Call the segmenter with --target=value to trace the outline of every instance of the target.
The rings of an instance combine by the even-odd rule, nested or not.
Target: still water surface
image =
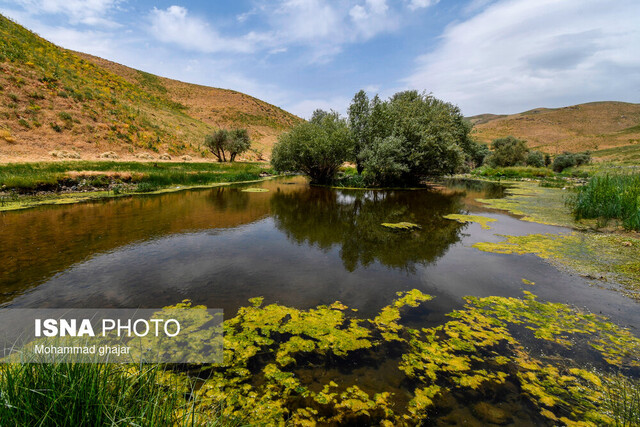
[[[50,206],[0,214],[0,305],[22,307],[128,307],[153,308],[174,304],[184,299],[213,308],[222,308],[229,318],[252,297],[263,296],[266,304],[274,302],[299,308],[308,308],[337,301],[358,309],[362,316],[373,316],[399,292],[416,288],[435,297],[421,317],[421,324],[441,323],[444,314],[462,306],[462,296],[522,296],[522,290],[532,291],[542,300],[566,303],[610,316],[615,321],[633,329],[640,324],[638,305],[619,294],[593,286],[586,279],[563,272],[533,255],[508,255],[485,253],[470,246],[479,241],[501,241],[499,234],[515,235],[570,231],[561,228],[521,221],[504,213],[483,208],[475,199],[503,197],[503,188],[496,184],[454,181],[439,189],[374,191],[344,190],[310,187],[301,177],[267,181],[258,185],[270,191],[261,193],[242,192],[246,185],[125,198],[65,206]],[[462,224],[441,217],[453,213],[479,214],[497,219],[490,230],[482,230],[479,224]],[[419,224],[423,229],[408,233],[390,232],[380,223],[406,221]],[[535,282],[535,288],[522,283],[522,277]]]

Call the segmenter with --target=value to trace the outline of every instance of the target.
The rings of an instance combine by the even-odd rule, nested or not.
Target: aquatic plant
[[[470,223],[474,222],[480,224],[482,229],[491,229],[491,227],[488,223],[497,221],[496,219],[483,216],[474,215],[454,214],[444,215],[443,218],[457,221],[461,223]]]
[[[247,188],[240,191],[245,192],[250,192],[255,193],[268,192],[269,190],[270,189],[262,188]]]
[[[418,225],[413,223],[407,222],[399,222],[397,223],[382,223],[381,225],[384,227],[394,230],[400,230],[404,231],[422,228]]]

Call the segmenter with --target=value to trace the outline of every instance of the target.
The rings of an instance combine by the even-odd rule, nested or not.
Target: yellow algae
[[[418,229],[422,228],[418,225],[413,223],[407,222],[401,222],[397,223],[383,223],[381,224],[382,226],[392,230],[406,231],[409,230]]]
[[[259,193],[264,192],[268,192],[269,190],[270,189],[262,188],[247,188],[240,191],[244,192]]]
[[[506,254],[533,254],[550,261],[558,266],[571,269],[582,275],[592,279],[614,280],[624,285],[626,294],[633,298],[640,299],[640,263],[636,260],[640,259],[640,239],[613,233],[582,232],[576,231],[568,234],[535,234],[520,236],[502,235],[506,239],[501,242],[480,242],[473,245],[474,248],[487,252]]]
[[[480,224],[482,229],[491,229],[489,223],[497,221],[496,219],[483,216],[472,215],[456,214],[450,214],[442,217],[446,219],[454,220],[461,223],[471,223],[475,222]]]
[[[530,285],[535,285],[535,282],[529,280],[525,278],[523,278],[522,281],[523,284]]]

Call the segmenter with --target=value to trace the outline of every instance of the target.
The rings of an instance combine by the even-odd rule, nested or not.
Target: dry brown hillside
[[[525,139],[530,147],[554,154],[565,151],[592,151],[640,143],[640,104],[617,102],[594,102],[555,109],[540,108],[512,115],[497,115],[485,114],[468,118],[474,125],[472,135],[479,141],[490,142],[494,139],[511,135],[521,139]]]
[[[80,158],[88,160],[107,157],[149,160],[168,155],[174,160],[187,156],[193,160],[212,160],[203,145],[205,135],[218,128],[248,128],[253,144],[247,159],[267,158],[278,135],[301,119],[279,108],[240,92],[185,83],[160,77],[92,56],[60,48],[0,15],[0,162],[26,160],[52,160],[64,158]]]

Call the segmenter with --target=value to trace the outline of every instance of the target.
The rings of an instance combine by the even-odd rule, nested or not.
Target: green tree
[[[356,164],[357,173],[361,174],[364,168],[362,161],[361,154],[364,150],[369,148],[371,136],[370,119],[372,107],[368,97],[364,90],[359,90],[355,95],[348,109],[348,118],[349,126],[353,139],[353,147],[354,151],[352,157]]]
[[[248,132],[246,129],[235,129],[229,130],[219,129],[213,133],[205,136],[205,145],[213,154],[216,158],[218,162],[234,161],[238,154],[241,154],[249,149],[251,144]]]
[[[526,145],[525,141],[516,138],[512,136],[508,136],[508,137],[495,139],[492,143],[492,152],[488,159],[489,165],[493,167],[507,167],[525,164],[529,150]]]
[[[272,152],[272,165],[278,171],[300,172],[308,175],[313,183],[325,184],[332,181],[339,168],[349,157],[353,153],[352,141],[346,121],[336,112],[328,112],[316,109],[310,121],[298,124],[287,133],[281,134]]]

